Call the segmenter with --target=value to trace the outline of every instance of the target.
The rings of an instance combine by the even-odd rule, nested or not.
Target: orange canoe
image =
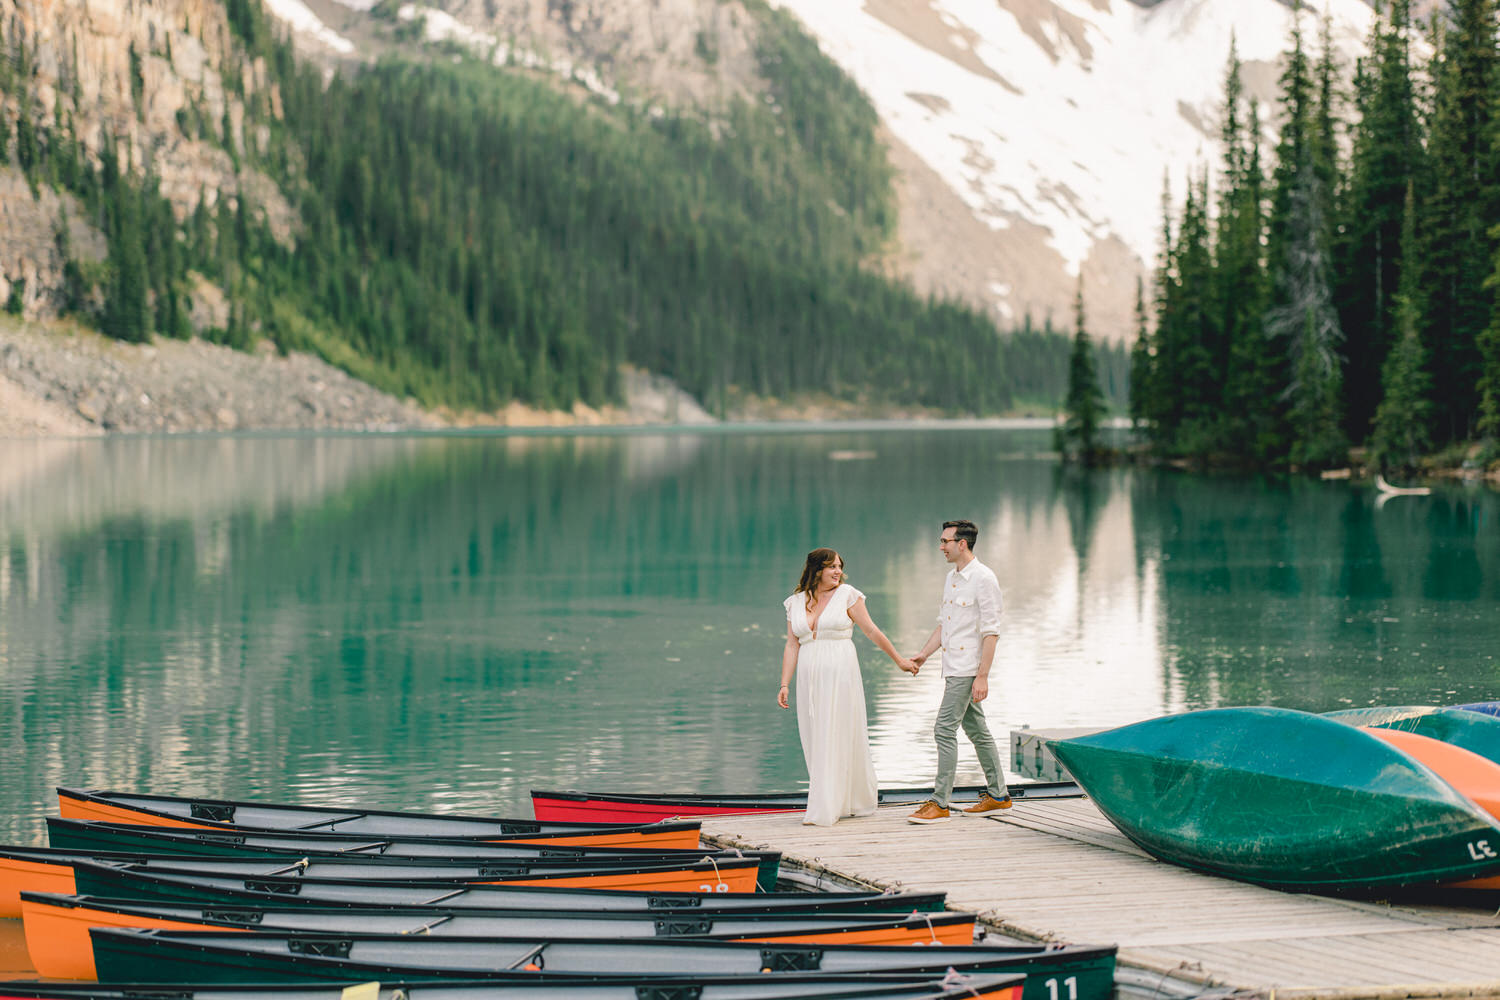
[[[549,867],[546,860],[537,861],[533,874],[490,875],[481,864],[454,868],[452,876],[432,874],[443,871],[442,867],[403,865],[399,860],[387,866],[375,858],[328,858],[291,864],[262,859],[242,864],[225,858],[200,859],[183,857],[158,858],[146,865],[143,856],[94,856],[44,848],[0,848],[0,918],[22,917],[20,892],[79,893],[75,864],[91,867],[96,862],[124,868],[193,874],[228,874],[240,881],[261,881],[285,874],[297,878],[327,874],[337,880],[380,879],[445,883],[456,887],[466,884],[484,884],[601,889],[624,889],[692,893],[755,892],[762,861],[753,855],[742,858],[701,856],[697,860],[595,868],[580,866],[576,872],[564,870],[566,862]]]
[[[1466,749],[1428,737],[1400,730],[1375,727],[1360,727],[1365,731],[1400,750],[1427,767],[1458,791],[1492,816],[1500,820],[1500,764]],[[1449,888],[1500,890],[1500,876],[1447,884]],[[1492,843],[1480,839],[1470,846],[1471,852],[1493,852],[1490,856],[1500,856],[1500,842]]]
[[[104,899],[93,897],[25,893],[21,899],[26,942],[36,973],[49,978],[96,979],[89,928],[100,927],[219,931],[296,930],[334,933],[377,932],[510,936],[522,933],[564,938],[621,938],[675,936],[768,943],[919,945],[966,945],[974,943],[975,915],[956,912],[909,914],[780,914],[706,917],[696,911],[606,915],[568,911],[480,910],[457,912],[434,907],[304,907],[276,909],[210,907],[193,904]]]
[[[362,836],[423,837],[455,837],[548,845],[680,849],[697,849],[702,821],[615,823],[560,822],[333,807],[304,806],[57,788],[61,817],[124,824],[208,830],[269,830],[311,832],[335,832]]]

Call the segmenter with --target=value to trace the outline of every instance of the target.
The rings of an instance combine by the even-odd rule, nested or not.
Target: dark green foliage
[[[186,262],[178,247],[178,226],[167,201],[159,194],[154,176],[139,177],[121,165],[111,141],[105,140],[97,169],[89,163],[74,131],[73,114],[58,100],[51,123],[35,121],[35,106],[26,95],[18,123],[18,146],[25,155],[17,159],[34,189],[44,184],[74,194],[108,242],[109,252],[103,268],[83,266],[73,257],[66,217],[59,220],[54,236],[63,265],[62,309],[98,323],[103,331],[122,340],[145,341],[156,331],[181,335],[185,327],[179,290],[186,274]],[[96,290],[102,292],[102,310],[93,305]]]
[[[138,117],[143,119],[144,113],[143,99],[144,95],[144,77],[141,57],[133,41],[128,47],[129,69],[129,77],[132,100]]]
[[[1106,410],[1094,357],[1093,345],[1086,329],[1081,278],[1075,296],[1075,332],[1069,362],[1067,394],[1064,406],[1064,421],[1058,432],[1059,450],[1067,457],[1075,458],[1085,464],[1092,464],[1100,454],[1099,434]]]
[[[13,316],[18,316],[22,314],[24,301],[25,283],[24,277],[17,277],[11,283],[9,292],[4,307],[6,313]]]
[[[126,341],[143,342],[148,340],[152,329],[148,306],[149,277],[146,256],[146,229],[149,223],[143,210],[144,198],[129,181],[128,172],[123,173],[116,167],[114,154],[107,144],[103,158],[103,193],[106,216],[104,229],[109,245],[107,286],[101,328],[109,336]]]
[[[1477,345],[1480,358],[1481,373],[1478,386],[1480,397],[1478,432],[1490,454],[1494,454],[1500,442],[1500,253],[1496,254],[1493,271],[1485,286],[1495,295],[1497,300],[1489,324],[1480,336]],[[1500,243],[1500,226],[1491,231],[1491,238]]]
[[[1152,376],[1152,350],[1149,319],[1144,296],[1144,282],[1138,279],[1135,309],[1136,329],[1129,356],[1129,391],[1128,412],[1132,423],[1139,431],[1146,428],[1148,419],[1145,401],[1154,392],[1149,383]]]
[[[1441,30],[1432,74],[1434,88],[1425,193],[1418,206],[1417,237],[1422,244],[1423,338],[1429,352],[1434,390],[1434,440],[1440,444],[1461,440],[1474,431],[1478,406],[1479,354],[1476,342],[1489,324],[1493,303],[1483,284],[1493,265],[1497,246],[1489,231],[1500,213],[1500,181],[1496,169],[1495,89],[1497,85],[1496,0],[1451,0],[1448,11],[1451,27]]]
[[[1393,0],[1372,33],[1369,59],[1359,67],[1355,81],[1355,108],[1348,184],[1340,210],[1341,230],[1335,241],[1335,291],[1345,342],[1345,370],[1346,430],[1354,440],[1365,436],[1382,394],[1381,366],[1395,339],[1397,306],[1394,297],[1402,279],[1401,262],[1407,258],[1401,235],[1404,198],[1421,168],[1423,154],[1407,35],[1410,29],[1409,0]]]
[[[869,103],[785,13],[752,3],[769,95],[729,107],[715,120],[605,103],[463,58],[427,65],[388,62],[327,80],[275,36],[257,0],[227,0],[228,23],[240,43],[219,68],[231,97],[217,123],[193,102],[177,115],[183,133],[223,144],[233,160],[272,178],[301,214],[291,243],[273,238],[266,217],[241,186],[202,196],[195,211],[179,225],[150,177],[122,167],[108,148],[97,171],[82,156],[68,112],[45,126],[24,103],[15,145],[32,181],[73,190],[110,245],[103,268],[72,261],[61,229],[69,309],[89,312],[114,337],[186,336],[185,291],[189,268],[221,287],[231,303],[223,329],[204,334],[240,347],[269,336],[282,350],[309,349],[390,391],[456,407],[494,408],[514,399],[552,408],[615,400],[622,361],[670,375],[715,409],[735,391],[777,396],[812,391],[986,414],[1010,406],[1018,394],[1055,406],[1067,381],[1068,337],[1027,327],[1003,338],[986,316],[955,302],[927,298],[880,276],[870,262],[887,252],[894,225],[892,179]],[[248,92],[243,68],[261,59],[283,117],[273,117],[265,88]],[[1124,353],[1108,348],[1099,354],[1110,391],[1124,395]],[[132,53],[132,80],[143,78],[140,53]]]
[[[1401,282],[1396,294],[1396,340],[1385,361],[1382,371],[1383,397],[1376,411],[1371,446],[1374,459],[1381,468],[1410,469],[1430,445],[1430,418],[1433,407],[1426,352],[1421,340],[1418,280],[1418,268],[1401,264]],[[1404,204],[1400,244],[1415,252],[1415,200],[1413,189],[1409,185]]]
[[[253,277],[324,328],[335,330],[397,380],[385,387],[431,401],[490,408],[514,398],[544,406],[603,403],[614,395],[617,363],[626,360],[669,375],[714,406],[731,386],[770,396],[818,389],[990,413],[1009,404],[1014,389],[1003,364],[1004,346],[990,322],[967,308],[922,298],[865,270],[862,259],[882,245],[889,225],[890,173],[873,139],[874,116],[867,103],[840,108],[818,88],[798,82],[815,56],[774,17],[762,59],[781,67],[776,112],[740,104],[717,129],[685,116],[660,117],[580,103],[541,84],[473,64],[430,66],[388,63],[324,86],[313,72],[298,70],[281,84],[289,128],[305,158],[304,230],[293,256],[267,255]],[[220,215],[218,258],[226,265],[244,255],[225,244],[226,220]]]
[[[265,12],[259,0],[225,0],[225,8],[229,25],[251,58],[266,55],[274,43],[274,37],[267,22]]]
[[[20,113],[16,128],[16,163],[30,178],[37,165],[39,154],[34,118],[35,110],[31,100],[28,95],[22,99]]]
[[[1372,458],[1383,469],[1411,469],[1430,446],[1429,420],[1432,408],[1430,379],[1427,374],[1425,352],[1419,334],[1419,317],[1411,300],[1401,294],[1397,299],[1397,339],[1383,367],[1384,396],[1376,412],[1371,442]]]

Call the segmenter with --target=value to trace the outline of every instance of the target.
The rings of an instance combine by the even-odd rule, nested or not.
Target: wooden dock
[[[949,907],[978,913],[988,927],[1020,940],[1119,945],[1121,993],[1161,997],[1231,993],[1287,1000],[1336,1000],[1500,996],[1500,915],[1489,909],[1369,902],[1285,893],[1189,871],[1151,858],[1126,839],[1086,798],[1025,802],[998,816],[981,819],[956,816],[948,823],[917,827],[904,821],[911,808],[884,808],[872,817],[845,820],[830,829],[801,825],[801,814],[718,817],[704,822],[705,838],[733,847],[779,849],[788,861],[845,882],[882,887],[948,891]]]

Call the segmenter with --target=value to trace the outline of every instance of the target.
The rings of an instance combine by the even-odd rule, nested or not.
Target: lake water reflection
[[[527,815],[529,787],[751,790],[795,788],[804,778],[793,714],[774,707],[783,625],[781,606],[810,547],[838,547],[877,620],[903,649],[918,645],[930,629],[945,568],[935,544],[942,519],[969,515],[981,525],[979,555],[1000,574],[1007,622],[987,710],[994,729],[1118,724],[1171,711],[1227,704],[1273,704],[1316,711],[1369,704],[1442,703],[1499,697],[1500,497],[1461,486],[1381,504],[1361,485],[1201,478],[1163,471],[1063,469],[1045,454],[1047,431],[996,427],[717,429],[698,433],[136,438],[0,443],[0,693],[6,766],[0,772],[0,842],[40,842],[55,784]],[[929,732],[939,693],[935,668],[911,680],[860,638],[878,772],[884,784],[928,783],[935,762]],[[972,755],[962,757],[960,780],[978,779]]]

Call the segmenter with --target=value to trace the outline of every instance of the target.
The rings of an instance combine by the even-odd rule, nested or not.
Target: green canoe
[[[1207,710],[1170,716],[1051,744],[1055,753],[1104,814],[1130,838],[1153,855],[1190,868],[1278,888],[1297,890],[1360,890],[1436,883],[1500,875],[1500,826],[1426,767],[1359,728],[1314,714],[1264,707]]]
[[[1500,718],[1491,715],[1455,708],[1424,706],[1366,708],[1325,713],[1325,717],[1356,726],[1383,728],[1409,732],[1463,748],[1500,764]]]
[[[558,976],[629,976],[645,988],[679,976],[746,976],[746,984],[809,974],[845,975],[859,981],[878,982],[887,977],[940,978],[950,971],[966,975],[1024,973],[1024,1000],[1108,1000],[1113,995],[1117,948],[1047,944],[895,945],[702,941],[678,939],[573,940],[537,937],[445,937],[405,934],[300,934],[271,931],[225,932],[142,930],[95,927],[90,930],[100,982],[136,984],[143,998],[171,999],[175,983],[229,984],[455,980],[485,980],[498,983],[543,982]],[[163,984],[159,991],[140,984]]]

